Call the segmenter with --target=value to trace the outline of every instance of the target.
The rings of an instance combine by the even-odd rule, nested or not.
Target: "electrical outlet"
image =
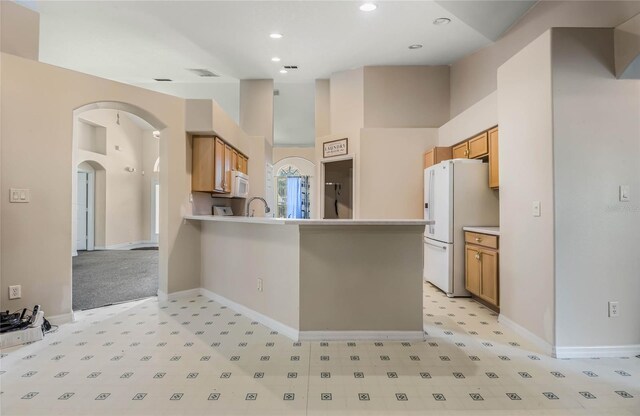
[[[21,298],[21,285],[12,285],[14,286],[9,286],[9,298],[10,300],[14,299],[18,299]]]
[[[264,291],[263,290],[263,279],[259,278],[257,280],[257,290],[260,292]]]
[[[611,301],[608,303],[609,313],[609,317],[618,317],[619,315],[619,302],[615,301]]]

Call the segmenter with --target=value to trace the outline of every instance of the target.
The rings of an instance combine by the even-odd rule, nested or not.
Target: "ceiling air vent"
[[[163,78],[154,78],[155,81],[162,82],[171,82],[172,80],[173,79]]]
[[[195,68],[197,69],[187,69],[191,72],[201,77],[219,77],[219,75],[212,72],[212,71],[205,69],[199,69]]]
[[[288,65],[283,67],[286,69],[291,70],[299,69],[297,65]]]

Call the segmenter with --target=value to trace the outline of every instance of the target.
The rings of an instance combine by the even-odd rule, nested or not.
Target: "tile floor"
[[[497,322],[495,313],[468,299],[449,299],[430,285],[425,285],[424,319],[427,336],[425,342],[295,342],[203,296],[164,302],[152,299],[83,312],[76,323],[65,325],[39,342],[2,351],[0,362],[0,413],[4,415],[202,415],[207,414],[306,415],[379,415],[402,414],[474,415],[640,415],[640,358],[553,360]]]

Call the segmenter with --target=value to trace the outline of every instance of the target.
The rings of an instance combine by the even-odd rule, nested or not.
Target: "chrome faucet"
[[[250,212],[249,210],[251,202],[257,199],[262,201],[263,202],[265,206],[265,211],[264,209],[265,214],[269,213],[270,209],[265,199],[261,197],[253,197],[248,200],[248,201],[246,205],[246,209],[245,216],[249,217],[249,216],[253,217],[253,213],[252,212],[250,216]]]

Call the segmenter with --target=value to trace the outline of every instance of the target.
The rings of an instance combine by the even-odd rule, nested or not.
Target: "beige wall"
[[[553,141],[551,79],[551,32],[545,32],[498,69],[498,118],[500,129],[500,145],[499,149],[500,167],[500,293],[501,315],[505,317],[551,345],[555,343],[554,278],[554,250]],[[532,201],[541,201],[541,217],[532,217]]]
[[[614,50],[616,75],[620,78],[631,79],[640,79],[640,13],[622,24],[616,27],[614,31]]]
[[[473,136],[498,124],[498,113],[497,92],[493,92],[470,107],[449,121],[438,129],[438,146],[443,146],[448,147]]]
[[[617,80],[614,75],[613,29],[567,29],[561,28],[552,31],[554,162],[556,307],[557,347],[640,346],[640,303],[637,298],[640,293],[640,257],[638,251],[640,238],[640,80]],[[630,185],[631,202],[619,202],[618,185]],[[608,318],[608,301],[619,301],[620,317]]]
[[[288,157],[298,157],[303,158],[315,164],[315,147],[273,147],[273,155],[272,159],[274,163],[276,163],[281,160]]]
[[[330,79],[317,79],[315,82],[315,137],[321,137],[330,134]]]
[[[240,80],[240,128],[250,136],[264,136],[269,144],[273,145],[273,113],[274,109],[273,94],[273,79],[262,79],[260,80]]]
[[[640,12],[640,2],[634,1],[540,1],[512,28],[496,42],[455,62],[451,67],[451,117],[454,117],[497,89],[496,71],[498,67],[533,40],[552,27],[614,27]]]
[[[163,165],[160,176],[161,187],[160,291],[171,292],[199,287],[199,228],[197,224],[183,223],[182,217],[188,210],[190,179],[187,170],[187,152],[184,121],[184,100],[24,59],[8,54],[1,55],[2,108],[1,139],[1,194],[6,195],[10,187],[31,188],[31,202],[27,204],[9,204],[7,199],[1,200],[1,233],[2,259],[0,268],[2,279],[0,291],[3,308],[12,310],[40,303],[48,316],[71,313],[71,298],[72,204],[72,177],[76,169],[72,164],[73,110],[89,103],[104,101],[130,103],[158,119],[166,126],[161,132],[160,153]],[[9,301],[7,285],[22,284],[23,299]],[[38,262],[33,261],[33,253],[38,253]]]
[[[202,273],[201,287],[245,306],[297,330],[299,325],[299,238],[297,226],[261,224],[226,223],[203,221],[201,236],[202,241],[201,266]],[[257,290],[257,278],[263,279],[263,292]]]
[[[422,332],[422,242],[424,226],[300,226],[300,331],[411,331]]]
[[[213,100],[207,99],[188,99],[186,103],[185,111],[186,115],[186,131],[195,135],[217,135],[242,152],[248,155],[250,143],[247,135],[231,117],[226,113],[218,103]]]
[[[369,66],[363,68],[364,114],[364,128],[404,128],[439,127],[449,120],[449,66]]]
[[[0,51],[33,60],[38,60],[39,56],[39,14],[25,7],[19,5],[12,1],[0,1]]]
[[[361,214],[360,218],[369,219],[423,219],[424,190],[423,181],[423,155],[425,151],[437,145],[437,129],[370,129],[364,128],[361,132],[361,145],[360,170],[362,177],[360,182]]]

